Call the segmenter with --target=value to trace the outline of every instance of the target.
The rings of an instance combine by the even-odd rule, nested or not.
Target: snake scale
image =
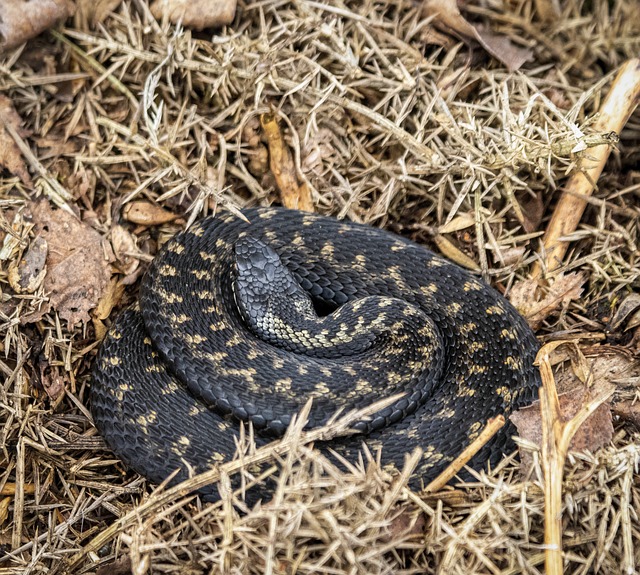
[[[152,262],[142,282],[138,303],[120,314],[102,344],[93,370],[92,409],[95,424],[112,450],[124,463],[155,483],[179,469],[175,482],[233,458],[241,421],[252,423],[258,446],[280,435],[309,398],[314,399],[308,427],[322,425],[339,409],[348,410],[366,406],[385,396],[403,394],[395,403],[354,426],[360,432],[322,445],[354,461],[364,442],[372,453],[381,448],[383,465],[401,469],[405,455],[420,446],[424,454],[410,483],[415,487],[433,478],[477,436],[489,418],[532,402],[541,381],[533,363],[539,345],[525,321],[502,295],[470,273],[411,241],[376,228],[283,208],[255,208],[242,211],[247,222],[229,213],[206,218],[170,239]],[[478,469],[489,460],[495,463],[510,445],[512,430],[509,423],[476,456],[471,464]],[[208,500],[218,497],[215,486],[201,491]]]

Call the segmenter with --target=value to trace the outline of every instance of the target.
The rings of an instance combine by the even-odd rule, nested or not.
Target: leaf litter
[[[191,220],[222,209],[281,200],[259,118],[275,111],[280,122],[280,151],[290,150],[289,181],[308,186],[316,210],[388,228],[438,250],[440,246],[475,263],[484,278],[508,294],[538,258],[539,239],[561,187],[604,136],[590,131],[611,71],[640,52],[640,6],[622,0],[566,1],[557,19],[536,18],[536,2],[460,6],[467,22],[502,36],[531,54],[514,76],[484,50],[471,50],[422,14],[422,6],[407,2],[284,3],[273,1],[242,4],[232,25],[213,33],[195,33],[153,18],[145,2],[106,2],[99,16],[79,17],[7,54],[0,69],[0,88],[20,119],[11,128],[23,143],[15,166],[31,170],[33,183],[5,164],[0,181],[1,286],[0,487],[0,568],[10,573],[85,573],[127,570],[137,573],[543,573],[543,474],[537,447],[525,441],[534,465],[523,478],[514,459],[436,496],[422,497],[405,487],[411,460],[402,474],[380,468],[374,452],[348,470],[321,456],[294,430],[287,455],[268,451],[279,486],[273,501],[249,510],[229,488],[225,474],[239,472],[251,482],[251,436],[241,443],[239,460],[216,477],[223,501],[206,506],[183,491],[158,490],[127,470],[105,449],[88,416],[89,369],[105,326],[133,298],[138,277],[163,242]],[[591,347],[611,341],[632,367],[638,363],[637,327],[609,329],[613,309],[639,286],[638,242],[640,133],[636,113],[627,124],[570,245],[563,272],[585,275],[581,286],[561,290],[538,317],[540,339],[570,339]],[[569,454],[562,486],[566,573],[632,573],[640,566],[639,492],[635,475],[640,459],[640,436],[631,422],[613,417],[613,439],[601,449]],[[61,248],[24,217],[36,198],[69,208],[44,213],[42,220],[77,229]],[[39,234],[47,240],[46,275],[39,285],[36,261],[23,281],[30,288],[19,294],[9,281],[9,268],[19,269]],[[612,410],[620,401],[628,411],[638,403],[638,380],[633,369],[614,369],[593,372],[594,382],[616,371]],[[59,268],[93,291],[80,296],[80,308],[56,299],[46,277]],[[572,371],[566,359],[555,367],[561,373]],[[40,378],[49,395],[36,393]],[[53,242],[60,261],[49,260]],[[55,282],[61,294],[73,287]]]

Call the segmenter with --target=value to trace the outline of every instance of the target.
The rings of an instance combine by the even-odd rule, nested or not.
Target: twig
[[[55,30],[50,30],[50,33],[58,40],[64,44],[85,64],[98,73],[106,78],[112,87],[124,95],[132,105],[133,116],[137,113],[139,102],[137,98],[132,93],[121,81],[112,74],[101,64],[68,39],[65,35]]]
[[[58,180],[50,175],[48,171],[35,155],[26,141],[20,135],[9,122],[4,122],[0,117],[0,122],[3,123],[5,129],[13,139],[22,154],[32,168],[40,177],[41,181],[35,183],[40,183],[44,192],[51,200],[55,205],[71,214],[72,216],[77,217],[67,202],[73,201],[73,196]]]
[[[298,416],[292,422],[285,436],[280,440],[257,449],[255,453],[230,462],[200,474],[164,491],[157,491],[148,499],[114,522],[85,545],[83,549],[71,557],[65,567],[65,573],[73,573],[87,554],[95,552],[121,532],[154,513],[164,505],[173,502],[178,498],[218,481],[222,474],[231,475],[269,460],[288,451],[294,444],[303,445],[319,441],[326,441],[341,435],[353,433],[352,426],[354,422],[367,418],[397,401],[403,394],[396,394],[362,409],[350,412],[338,418],[332,418],[325,426],[306,432],[302,431],[311,408],[311,400],[307,403]]]
[[[591,194],[610,154],[611,146],[606,144],[590,148],[590,158],[594,158],[591,165],[576,173],[570,178],[551,218],[543,239],[544,253],[544,260],[534,265],[532,277],[540,277],[544,269],[548,274],[559,267],[568,248],[568,242],[561,239],[576,230],[587,204],[586,200]],[[593,126],[594,131],[619,134],[636,107],[640,96],[640,59],[632,59],[625,63],[614,80],[600,110],[599,116]]]
[[[547,575],[563,575],[562,542],[562,494],[564,466],[571,442],[578,429],[595,410],[613,394],[613,386],[607,387],[582,407],[571,420],[565,421],[561,412],[554,378],[550,362],[549,355],[561,342],[554,342],[541,347],[535,362],[539,363],[543,386],[539,390],[542,421],[542,445],[541,452],[544,477],[545,517],[545,571]]]
[[[8,482],[1,487],[0,492],[0,496],[10,496],[15,494],[17,489],[16,483]],[[23,492],[26,494],[35,494],[35,484],[31,483],[25,483],[23,487]]]
[[[428,484],[424,490],[425,493],[433,493],[443,488],[471,459],[505,424],[505,419],[503,415],[499,415],[488,420],[486,425],[475,440],[462,451],[433,481]]]

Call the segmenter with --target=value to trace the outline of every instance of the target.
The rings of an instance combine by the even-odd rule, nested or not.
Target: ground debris
[[[62,210],[53,210],[47,201],[41,201],[30,205],[36,233],[48,244],[48,252],[46,260],[47,270],[44,280],[44,288],[49,297],[50,306],[71,326],[79,322],[85,323],[90,320],[89,312],[96,306],[108,284],[111,274],[109,263],[104,250],[102,236],[92,228]],[[36,317],[27,317],[25,321],[35,321]],[[44,314],[45,310],[40,310],[40,314]]]
[[[208,505],[180,493],[158,506],[154,487],[130,472],[106,448],[89,419],[91,370],[99,342],[121,309],[134,299],[145,264],[176,231],[196,219],[222,210],[280,202],[260,121],[261,114],[275,114],[294,163],[290,173],[312,192],[313,210],[392,230],[436,249],[441,236],[477,266],[483,279],[508,294],[531,275],[531,265],[540,258],[540,238],[568,178],[581,169],[595,146],[615,141],[592,130],[597,113],[620,64],[640,54],[640,3],[623,0],[563,0],[560,16],[554,16],[554,1],[460,3],[466,21],[507,38],[533,56],[514,74],[471,41],[440,31],[418,3],[407,0],[283,2],[276,0],[241,3],[230,24],[204,34],[170,24],[166,14],[152,15],[148,3],[134,0],[82,2],[91,9],[4,55],[0,67],[0,91],[16,112],[10,130],[15,168],[3,164],[0,179],[0,571],[60,574],[71,556],[80,557],[70,573],[266,573],[368,573],[532,575],[544,571],[543,474],[534,446],[533,469],[524,479],[513,459],[433,497],[412,493],[392,471],[379,468],[372,453],[353,469],[338,468],[307,447],[276,457],[270,472],[281,484],[278,503],[250,508],[227,489],[223,505]],[[639,485],[634,474],[640,464],[640,430],[632,423],[638,402],[637,377],[619,359],[601,360],[612,348],[634,360],[640,349],[640,329],[626,303],[612,328],[609,312],[640,286],[638,207],[640,144],[636,112],[623,130],[589,200],[563,261],[563,274],[583,274],[584,283],[561,290],[536,311],[538,285],[531,285],[520,299],[537,313],[541,340],[578,339],[592,367],[580,371],[596,380],[609,370],[617,389],[612,399],[614,434],[610,444],[595,452],[571,452],[564,469],[562,521],[565,573],[635,573],[640,568]],[[39,236],[48,243],[46,274],[50,274],[52,251],[88,269],[81,274],[68,267],[79,288],[97,289],[93,303],[72,326],[50,307],[51,288],[35,274],[15,275]],[[29,221],[28,208],[39,198],[63,207],[80,234],[48,238]],[[93,248],[86,261],[69,254],[85,244]],[[103,533],[112,533],[94,549],[88,545]],[[138,201],[145,205],[138,215],[127,210]],[[37,392],[42,377],[50,394]],[[251,481],[251,468],[241,471]]]
[[[29,5],[27,10],[24,0],[4,0],[0,6],[0,52],[14,48],[53,26],[59,21],[66,19],[74,11],[74,4],[69,0],[29,0]]]

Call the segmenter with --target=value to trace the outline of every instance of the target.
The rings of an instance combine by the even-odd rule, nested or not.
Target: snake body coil
[[[489,418],[531,402],[540,383],[534,360],[538,343],[525,321],[501,295],[466,271],[410,241],[378,229],[291,210],[257,208],[243,211],[248,223],[230,215],[207,218],[171,239],[152,263],[141,286],[139,305],[120,314],[102,345],[93,373],[92,408],[95,423],[110,447],[129,466],[156,483],[180,468],[174,482],[185,478],[189,469],[203,471],[232,458],[241,421],[253,423],[258,446],[281,434],[310,397],[314,399],[308,427],[324,424],[337,410],[364,407],[381,398],[401,393],[403,397],[368,420],[354,425],[361,433],[331,442],[329,446],[352,461],[364,441],[372,452],[382,447],[383,463],[401,468],[405,454],[420,446],[424,452],[412,485],[431,479],[477,436]],[[471,463],[476,467],[497,459],[509,445],[509,424],[481,450]],[[215,499],[214,487],[202,493]]]

